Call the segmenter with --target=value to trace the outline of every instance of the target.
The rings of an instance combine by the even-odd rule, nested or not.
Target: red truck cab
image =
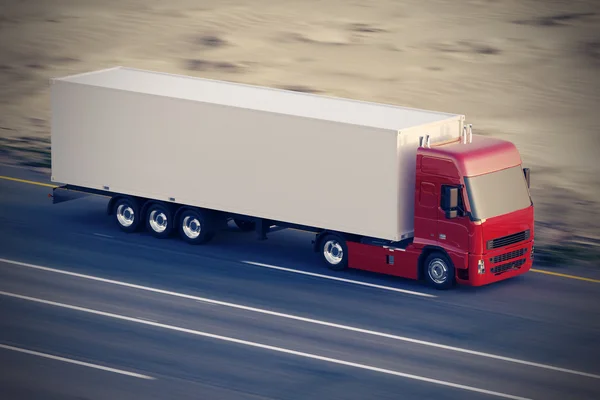
[[[415,231],[413,244],[417,247],[436,246],[444,250],[454,265],[456,281],[464,285],[480,286],[521,274],[529,270],[533,260],[534,209],[529,190],[529,169],[523,169],[520,154],[513,143],[499,139],[474,134],[469,142],[459,141],[432,147],[420,147],[417,154],[416,192],[415,201]]]
[[[520,155],[514,144],[508,141],[484,136],[470,134],[468,140],[466,135],[455,141],[431,146],[426,143],[417,149],[415,184],[414,220],[414,238],[395,245],[376,245],[372,243],[348,242],[349,267],[415,279],[422,278],[436,288],[445,289],[457,283],[470,286],[480,286],[507,279],[527,272],[532,267],[534,244],[534,208],[529,189],[529,168],[523,168]]]

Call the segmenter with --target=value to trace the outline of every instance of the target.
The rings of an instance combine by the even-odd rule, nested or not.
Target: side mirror
[[[528,188],[530,188],[530,168],[523,168],[524,175],[527,183]]]
[[[456,209],[458,206],[458,188],[451,186],[443,186],[442,195],[442,209],[445,211],[450,211]]]
[[[452,219],[458,217],[458,188],[454,186],[446,186],[442,186],[442,201],[441,208],[445,211],[446,219]]]

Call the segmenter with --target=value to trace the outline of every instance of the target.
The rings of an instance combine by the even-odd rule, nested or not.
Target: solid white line
[[[2,344],[0,344],[0,348],[2,348],[15,351],[29,354],[56,360],[88,367],[120,374],[140,378],[142,379],[155,380],[155,378],[144,375],[103,366],[79,361],[61,357],[29,350]]]
[[[46,267],[15,261],[0,258],[0,262],[35,269],[111,284],[177,297],[194,300],[205,303],[212,304],[284,318],[294,320],[350,331],[407,342],[415,344],[493,359],[560,372],[583,376],[596,379],[600,379],[600,375],[593,374],[575,370],[513,358],[472,350],[401,336],[390,334],[329,322],[288,314],[232,303],[149,287],[113,280]]]
[[[274,351],[328,362],[382,373],[435,384],[475,392],[492,395],[499,397],[517,400],[532,400],[527,398],[454,383],[386,369],[331,358],[268,345],[209,333],[165,324],[152,322],[116,314],[85,308],[21,295],[7,292],[0,291],[0,295],[12,297],[30,301],[88,313],[131,322],[157,327],[220,340]]]
[[[265,264],[256,262],[248,261],[241,261],[241,262],[252,265],[262,267],[294,273],[311,276],[333,280],[348,283],[391,291],[414,295],[419,296],[432,298],[436,298],[436,295],[396,288],[358,281],[342,278],[335,277],[326,275],[303,271]]]

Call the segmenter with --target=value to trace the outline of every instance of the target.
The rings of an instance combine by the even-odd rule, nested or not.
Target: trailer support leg
[[[267,240],[266,232],[267,233],[269,229],[269,223],[265,220],[261,218],[258,218],[256,222],[256,229],[257,239],[262,241],[263,240]]]

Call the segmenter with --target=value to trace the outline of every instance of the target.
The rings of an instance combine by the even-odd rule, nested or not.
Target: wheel
[[[451,261],[447,256],[440,252],[434,252],[427,257],[424,264],[424,275],[426,280],[429,285],[437,289],[444,290],[453,286],[455,282],[455,269]]]
[[[339,236],[334,234],[329,234],[322,238],[320,245],[320,254],[327,267],[333,270],[338,271],[347,268],[348,262],[348,252],[345,240]]]
[[[178,226],[179,234],[183,240],[191,244],[202,244],[207,242],[213,238],[214,234],[214,228],[206,213],[194,210],[186,210],[182,212]]]
[[[128,233],[131,233],[137,231],[140,221],[139,213],[140,214],[138,202],[133,199],[129,198],[121,198],[114,203],[113,215],[115,216],[115,220],[120,229]]]
[[[173,219],[171,211],[165,205],[158,203],[153,203],[148,208],[146,214],[146,228],[154,237],[163,238],[169,237],[173,229]]]
[[[236,219],[233,220],[236,226],[241,230],[245,232],[249,232],[255,230],[255,228],[256,224],[254,222]]]

